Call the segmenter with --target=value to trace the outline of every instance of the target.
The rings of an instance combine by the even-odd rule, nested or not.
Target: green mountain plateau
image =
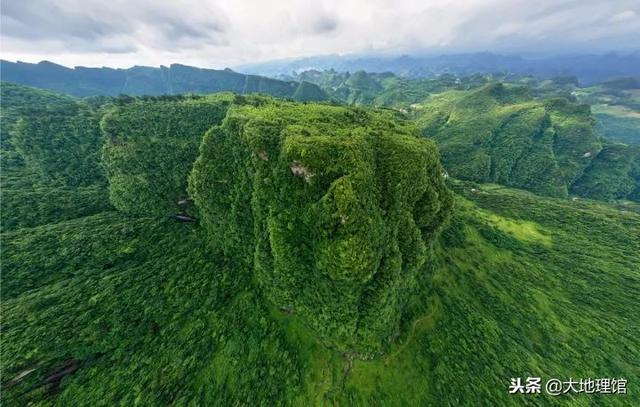
[[[618,128],[620,118],[634,120],[634,84],[615,82],[582,89],[572,81],[480,76],[409,79],[393,75],[323,71],[288,82],[257,78],[251,88],[212,88],[184,96],[181,87],[153,88],[164,96],[70,96],[3,81],[1,88],[1,228],[2,405],[485,405],[631,405],[640,404],[640,301],[640,154],[633,120]],[[508,390],[511,377],[563,378],[611,377],[628,379],[628,394],[511,395]],[[614,126],[596,116],[611,116]]]

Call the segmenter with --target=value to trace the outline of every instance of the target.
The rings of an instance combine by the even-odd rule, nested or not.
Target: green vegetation
[[[102,160],[109,182],[109,195],[114,206],[120,210],[135,215],[159,216],[172,214],[188,210],[187,177],[197,156],[201,138],[205,131],[221,122],[234,97],[230,93],[206,97],[166,98],[134,100],[114,107],[108,111],[102,119],[101,126],[106,140],[104,146]]]
[[[3,230],[12,230],[24,227],[31,227],[98,213],[111,208],[110,204],[106,196],[105,187],[101,185],[73,188],[61,186],[53,187],[36,183],[35,185],[25,185],[17,187],[3,187],[1,205]]]
[[[640,144],[640,87],[636,78],[622,78],[617,80],[606,82],[598,86],[577,89],[573,92],[581,102],[591,104],[593,113],[597,123],[598,132],[606,139],[627,144]]]
[[[98,125],[100,111],[69,97],[31,88],[5,83],[1,83],[1,149],[2,161],[0,198],[2,229],[6,230],[41,225],[98,213],[110,208],[109,201],[104,199],[106,190],[105,180],[98,159],[101,142]]]
[[[533,99],[525,87],[504,84],[491,84],[477,90],[465,92],[450,91],[432,96],[414,109],[413,115],[426,136],[433,138],[438,144],[444,166],[453,177],[479,182],[492,182],[527,189],[542,195],[564,197],[570,194],[602,200],[623,199],[637,200],[637,190],[640,186],[637,169],[637,150],[623,145],[613,145],[597,136],[595,122],[590,116],[589,106],[572,102],[565,98]]]
[[[293,95],[293,99],[299,101],[304,102],[319,101],[326,100],[327,97],[324,91],[323,91],[317,86],[309,82],[302,81],[298,86],[294,94]]]
[[[595,199],[605,200],[626,199],[640,201],[640,146],[629,146],[622,144],[607,144],[594,160],[586,174],[573,185],[572,192],[580,196],[585,196]]]
[[[266,308],[260,289],[252,288],[250,269],[223,260],[204,240],[198,226],[146,218],[130,219],[111,212],[3,235],[3,376],[7,382],[22,373],[32,371],[3,392],[3,404],[94,405],[98,400],[106,404],[291,404],[481,404],[487,400],[506,405],[529,403],[568,405],[596,403],[606,397],[607,405],[632,405],[640,401],[631,387],[628,396],[568,395],[551,399],[533,395],[511,396],[506,392],[510,377],[625,377],[632,387],[640,378],[640,371],[632,361],[639,359],[636,292],[640,289],[638,246],[640,215],[593,203],[550,199],[497,186],[457,185],[456,214],[435,250],[434,261],[425,264],[402,321],[402,330],[385,355],[366,361],[326,346],[298,315]],[[58,381],[45,382],[66,366],[78,366]]]
[[[543,102],[535,101],[529,96],[525,87],[516,87],[499,84],[492,84],[471,92],[447,92],[435,96],[417,110],[417,121],[426,135],[436,140],[442,153],[443,164],[453,177],[482,182],[494,182],[528,189],[541,194],[555,196],[566,196],[568,190],[576,179],[580,177],[594,155],[599,152],[601,145],[593,129],[588,106],[575,105],[564,99],[553,99]]]
[[[276,100],[268,97],[231,95],[76,99],[2,83],[2,184],[1,363],[2,406],[188,405],[640,405],[640,345],[640,205],[622,199],[638,199],[639,150],[596,138],[586,107],[557,97],[532,98],[522,87],[492,85],[473,90],[449,89],[408,110],[412,124],[399,110],[346,107]],[[627,395],[509,395],[510,377],[628,379]],[[577,198],[545,197],[499,185],[445,179],[433,141],[422,138],[416,123],[439,143],[445,163],[472,166],[489,179],[555,195],[575,194],[619,201],[613,204]],[[468,151],[467,160],[455,160],[455,141]],[[166,215],[187,214],[199,221],[182,223]],[[600,153],[584,158],[584,149],[602,145]]]
[[[99,125],[99,115],[82,105],[78,105],[59,110],[34,112],[27,118],[20,118],[12,130],[11,142],[25,162],[27,166],[38,171],[42,178],[53,181],[58,181],[65,185],[76,186],[87,185],[102,181],[103,176],[97,157],[101,143]]]
[[[87,106],[72,99],[42,91],[11,84],[2,84],[2,98],[3,107],[2,118],[3,148],[10,151],[16,150],[21,161],[29,168],[39,173],[43,180],[60,182],[65,185],[75,186],[92,184],[103,180],[97,157],[100,145],[100,137],[98,125],[99,116],[97,112]]]
[[[2,146],[6,148],[9,139],[7,135],[12,126],[22,117],[30,116],[41,111],[46,111],[48,107],[53,109],[57,106],[64,106],[69,107],[75,105],[75,100],[71,97],[43,90],[36,89],[11,83],[3,82],[0,88],[0,94],[2,103],[1,118],[0,123],[3,135]]]
[[[562,197],[571,194],[597,199],[638,199],[633,192],[637,185],[633,165],[616,166],[618,170],[615,174],[599,163],[608,162],[607,154],[599,158],[597,153],[623,149],[614,143],[637,144],[640,140],[639,92],[635,78],[625,78],[590,87],[580,88],[576,77],[558,77],[541,81],[532,77],[515,77],[504,74],[476,75],[460,78],[445,74],[432,79],[408,79],[389,73],[341,73],[333,70],[321,71],[310,70],[298,74],[295,79],[313,82],[325,89],[332,99],[351,105],[368,105],[393,107],[414,119],[426,136],[434,138],[439,146],[443,163],[451,176],[479,182],[495,182],[530,190],[539,194]],[[621,153],[625,162],[634,162],[635,153],[633,149]],[[621,174],[626,186],[604,185]],[[592,105],[590,114],[587,104]]]
[[[337,400],[345,404],[455,405],[482,405],[486,403],[501,405],[588,405],[602,403],[609,405],[634,405],[638,394],[604,398],[583,395],[553,397],[508,394],[509,377],[599,377],[605,372],[614,377],[638,377],[640,370],[632,363],[640,354],[637,338],[640,326],[632,316],[639,309],[635,297],[640,285],[638,248],[640,244],[638,232],[631,237],[627,232],[640,230],[639,214],[620,212],[599,204],[548,198],[492,185],[456,184],[456,213],[435,251],[438,261],[421,274],[421,290],[412,303],[403,335],[386,356],[370,361],[355,360]]]
[[[228,255],[252,266],[267,298],[278,307],[298,315],[340,350],[367,355],[380,351],[396,332],[403,304],[418,270],[426,262],[429,247],[439,228],[447,218],[451,205],[434,146],[416,135],[417,130],[387,114],[337,107],[283,103],[269,103],[263,106],[231,108],[222,126],[213,128],[205,137],[190,182],[190,190],[212,241]]]
[[[31,229],[25,229],[3,235],[3,298],[2,302],[3,386],[3,405],[65,405],[126,404],[160,405],[193,403],[204,404],[264,404],[268,400],[285,400],[295,394],[300,378],[297,356],[250,286],[247,273],[213,253],[190,225],[152,219],[131,219],[114,212],[106,213]],[[6,384],[22,372],[27,375],[15,385]]]
[[[604,137],[615,142],[619,142],[627,144],[635,144],[640,145],[640,114],[636,117],[631,117],[597,113],[593,115],[596,120],[598,132]]]
[[[333,70],[323,71],[310,70],[301,73],[293,78],[297,80],[311,82],[318,85],[328,94],[331,99],[351,105],[369,105],[391,107],[405,109],[412,104],[421,102],[431,94],[442,92],[449,89],[465,90],[482,86],[490,80],[489,76],[476,75],[464,78],[457,78],[451,75],[441,75],[433,79],[409,79],[389,73],[369,73],[362,71],[357,71],[353,73],[343,72],[337,72]]]

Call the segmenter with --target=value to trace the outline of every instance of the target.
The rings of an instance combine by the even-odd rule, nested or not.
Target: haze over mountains
[[[519,75],[530,75],[540,78],[549,78],[559,76],[576,76],[582,84],[590,84],[618,77],[633,76],[640,76],[640,52],[595,54],[568,54],[535,58],[516,55],[503,55],[486,52],[474,53],[422,56],[418,55],[385,56],[363,55],[331,55],[273,61],[242,65],[234,68],[242,72],[272,76],[288,75],[292,73],[313,69],[322,70],[333,69],[340,72],[344,71],[391,72],[404,76],[415,77],[428,77],[445,73],[457,75],[469,75],[477,73],[509,73]]]
[[[29,61],[51,60],[66,66],[98,66],[102,64],[124,68],[136,65],[157,66],[174,62],[195,66],[221,68],[279,59],[338,54],[436,55],[481,52],[515,55],[559,55],[638,51],[638,35],[640,31],[640,11],[637,0],[540,0],[533,2],[521,0],[429,0],[325,0],[321,2],[306,2],[298,0],[260,1],[218,1],[188,0],[180,2],[164,0],[115,0],[107,3],[95,0],[65,0],[54,3],[42,0],[5,1],[2,15],[3,59]]]
[[[74,67],[69,68],[47,61],[35,64],[20,62],[12,62],[1,60],[2,80],[65,93],[81,97],[101,95],[108,96],[116,96],[121,94],[134,95],[148,95],[155,96],[165,94],[198,93],[202,94],[229,91],[243,94],[256,92],[269,94],[273,96],[291,98],[301,101],[322,100],[326,98],[322,91],[314,84],[285,81],[253,75],[247,75],[227,69],[223,70],[203,69],[177,64],[157,68],[137,66],[127,69]]]
[[[223,70],[197,68],[180,64],[156,67],[136,66],[127,69],[103,67],[99,68],[78,67],[69,68],[47,61],[36,64],[1,60],[2,80],[61,92],[81,97],[99,95],[115,96],[120,94],[145,95],[177,94],[190,92],[203,94],[224,91],[231,91],[242,94],[257,92],[300,100],[323,100],[327,98],[319,88],[308,83],[300,87],[297,78],[292,74],[312,69],[319,70],[333,69],[339,72],[391,72],[400,76],[412,78],[428,78],[443,74],[462,76],[477,74],[494,74],[522,76],[532,76],[542,79],[564,76],[575,76],[582,86],[624,77],[638,77],[640,73],[640,52],[600,54],[564,55],[537,59],[488,53],[457,54],[434,56],[412,56],[408,55],[392,57],[359,55],[347,56],[334,55],[275,61],[238,66],[232,70],[228,68]]]

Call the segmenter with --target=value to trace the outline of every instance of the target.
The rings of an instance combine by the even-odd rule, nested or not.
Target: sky
[[[640,48],[640,0],[315,0],[108,0],[3,0],[1,4],[0,52],[2,59],[32,62],[47,60],[69,66],[96,66],[129,67],[135,65],[155,66],[176,63],[215,68],[279,59],[332,54],[449,54],[465,52],[490,52],[512,54],[598,53],[612,51],[634,51]]]

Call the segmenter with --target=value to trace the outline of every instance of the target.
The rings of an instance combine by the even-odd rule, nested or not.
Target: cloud
[[[637,13],[633,10],[626,10],[624,11],[619,13],[612,16],[609,20],[609,21],[614,22],[620,22],[627,21],[633,19],[637,17]]]
[[[120,32],[125,31],[127,27],[123,25],[121,20],[108,21],[103,19],[97,19],[90,15],[82,16],[75,13],[66,13],[56,4],[51,4],[47,7],[45,2],[36,0],[27,2],[14,0],[4,1],[2,11],[3,35],[14,38],[34,40],[42,38],[58,37],[62,39],[66,39],[75,37],[82,38],[87,41],[91,41],[109,32]]]
[[[4,0],[2,11],[2,35],[9,46],[15,44],[23,47],[39,49],[43,43],[51,50],[78,53],[105,52],[130,52],[143,48],[170,50],[203,42],[221,44],[226,42],[224,35],[227,22],[226,15],[212,4],[202,4],[196,1],[188,2],[137,0],[84,1],[80,0],[61,0],[54,2],[47,0]]]
[[[339,24],[337,18],[328,16],[322,16],[315,21],[312,27],[313,28],[313,32],[322,34],[331,32],[337,29]]]
[[[175,62],[210,67],[219,67],[274,59],[340,53],[450,53],[484,51],[511,53],[594,52],[634,49],[640,34],[640,20],[637,0],[621,0],[605,2],[600,0],[435,0],[320,0],[311,3],[306,0],[59,0],[4,0],[2,14],[3,58],[35,61],[47,59],[69,65],[110,66],[157,65]]]

